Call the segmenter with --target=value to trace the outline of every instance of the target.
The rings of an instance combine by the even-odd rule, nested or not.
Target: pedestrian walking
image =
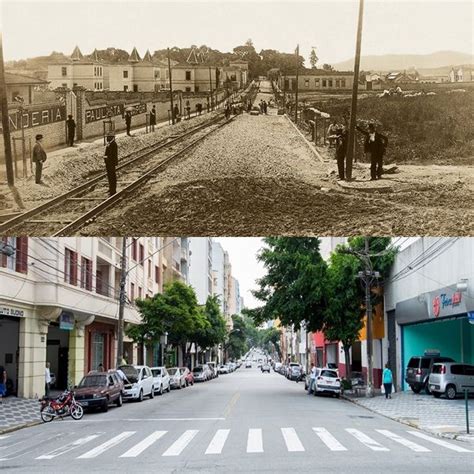
[[[153,133],[155,131],[156,119],[156,107],[154,104],[150,112],[150,128]]]
[[[392,386],[393,382],[393,375],[388,363],[386,363],[384,368],[382,378],[383,376],[383,384],[385,392],[385,398],[387,399],[391,399]]]
[[[268,107],[268,105],[266,101],[264,99],[263,104],[263,111],[265,115],[267,115]]]
[[[49,397],[50,393],[51,374],[50,373],[50,363],[48,362],[46,362],[45,369],[45,397]]]
[[[117,181],[116,174],[116,167],[118,164],[118,146],[115,140],[115,135],[107,135],[107,142],[104,155],[104,159],[107,175],[109,187],[109,195],[111,196],[116,193],[116,185]]]
[[[347,131],[343,128],[337,130],[336,137],[336,151],[335,153],[337,164],[339,179],[344,181],[345,177],[345,169],[344,169],[347,150],[348,139],[347,135]]]
[[[127,136],[132,136],[130,132],[131,128],[132,115],[130,110],[125,112],[125,116],[126,130]]]
[[[173,111],[173,115],[175,122],[176,123],[180,122],[181,119],[179,110],[178,105],[175,105]]]
[[[74,120],[72,115],[68,115],[68,119],[66,120],[67,130],[67,140],[68,146],[73,147],[74,145],[75,134],[76,124]]]
[[[357,125],[357,130],[365,136],[364,151],[370,154],[370,159],[371,165],[370,169],[371,173],[371,180],[381,179],[383,171],[383,157],[388,144],[388,138],[384,135],[376,131],[375,123],[370,123],[367,131],[358,126]]]
[[[43,135],[39,134],[35,136],[36,142],[33,148],[33,157],[32,159],[35,164],[35,184],[45,184],[42,180],[42,174],[43,164],[47,158],[46,152],[44,150],[42,145]]]
[[[7,373],[4,367],[0,365],[0,404],[3,403],[3,397],[6,396]]]
[[[187,118],[190,119],[191,117],[191,109],[190,102],[188,99],[185,104]]]
[[[310,382],[308,388],[308,395],[310,395],[312,393],[316,379],[316,368],[314,364],[315,363],[311,363],[310,380]]]
[[[334,119],[330,124],[327,130],[327,136],[329,144],[329,148],[332,145],[336,146],[337,144],[337,136],[338,128],[337,123]]]

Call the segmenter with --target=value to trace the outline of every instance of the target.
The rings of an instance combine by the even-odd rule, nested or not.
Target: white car
[[[228,374],[229,372],[229,368],[228,366],[224,364],[225,365],[220,365],[218,369],[219,374]]]
[[[314,395],[321,393],[329,393],[336,396],[338,398],[340,397],[341,389],[341,382],[337,372],[335,370],[323,368],[323,369],[318,368],[316,371],[316,380],[314,386]]]
[[[162,395],[165,391],[170,392],[171,387],[170,384],[170,377],[165,367],[152,367],[151,369],[153,377],[155,393]]]
[[[154,379],[151,370],[148,366],[138,365],[123,365],[118,368],[125,374],[127,379],[124,383],[123,395],[123,399],[130,400],[128,399],[136,400],[141,402],[145,396],[154,397]]]
[[[252,363],[251,361],[247,361],[245,365],[245,368],[252,368]]]
[[[186,387],[186,380],[185,376],[184,371],[181,371],[178,367],[174,367],[169,369],[171,388],[176,389],[181,389]]]

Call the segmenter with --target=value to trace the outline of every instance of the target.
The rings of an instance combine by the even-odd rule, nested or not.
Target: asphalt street
[[[201,473],[228,472],[232,473],[297,472],[360,473],[389,471],[399,473],[428,472],[433,473],[458,472],[471,472],[474,464],[474,450],[470,444],[437,438],[373,413],[342,399],[307,396],[302,383],[291,382],[275,372],[262,374],[258,368],[246,369],[242,367],[235,372],[201,384],[138,403],[125,403],[122,408],[110,408],[107,413],[87,413],[81,421],[58,420],[0,436],[0,471],[20,473],[65,472],[197,472]]]

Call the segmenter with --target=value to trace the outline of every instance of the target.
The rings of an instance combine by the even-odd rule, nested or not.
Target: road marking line
[[[77,440],[73,442],[69,443],[50,452],[46,454],[36,457],[36,459],[52,459],[60,455],[68,452],[98,437],[98,434],[94,434]]]
[[[165,451],[162,456],[178,456],[186,447],[196,435],[200,430],[188,430],[183,433],[180,438],[179,438]]]
[[[224,412],[224,416],[227,417],[229,416],[232,410],[239,399],[240,397],[240,392],[236,392],[232,397],[229,403]]]
[[[294,428],[281,428],[282,434],[284,438],[287,448],[289,452],[299,452],[306,451],[302,444]]]
[[[93,449],[81,455],[76,459],[88,459],[93,458],[98,456],[107,450],[115,446],[127,438],[131,436],[137,432],[135,431],[126,431],[107,441]]]
[[[32,444],[27,447],[22,447],[12,452],[9,451],[6,455],[0,457],[0,461],[5,461],[17,458],[32,452],[41,445],[47,443],[63,436],[65,433],[61,432],[50,436],[49,438],[45,439],[43,435],[33,436],[31,438],[27,439],[26,443],[30,443],[32,439],[33,440],[38,439]],[[19,444],[25,444],[25,441],[18,441],[13,444],[6,446],[6,448],[10,448]]]
[[[406,431],[409,433],[422,439],[429,441],[433,443],[447,448],[458,452],[472,452],[472,451],[457,445],[432,437],[416,431]]]
[[[247,453],[259,453],[264,451],[263,448],[262,429],[249,429],[248,433],[247,448]]]
[[[215,434],[208,447],[206,450],[205,454],[221,454],[223,448],[229,434],[230,430],[228,429],[219,429]]]
[[[431,450],[423,446],[419,445],[396,434],[388,430],[377,430],[376,431],[394,441],[407,447],[413,451],[418,452],[430,452]]]
[[[359,441],[374,451],[389,451],[389,449],[383,446],[379,443],[360,431],[356,429],[346,428],[346,431],[352,435]]]
[[[142,453],[146,449],[150,446],[156,441],[165,435],[168,431],[155,431],[150,435],[121,455],[120,457],[135,457]]]
[[[313,430],[328,448],[332,451],[348,451],[345,447],[337,441],[337,439],[324,428],[320,427],[313,427]]]

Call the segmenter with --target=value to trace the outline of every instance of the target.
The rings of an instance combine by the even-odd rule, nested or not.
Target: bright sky
[[[84,0],[77,2],[70,0],[0,0],[2,8],[0,17],[4,44],[4,58],[8,60],[49,54],[54,50],[70,54],[77,43],[85,55],[96,49],[112,46],[130,51],[135,45],[142,56],[148,47],[152,51],[170,46],[188,47],[192,44],[207,45],[225,52],[251,38],[258,52],[262,49],[277,49],[283,52],[293,52],[298,42],[301,46],[301,54],[308,58],[311,47],[316,46],[320,63],[333,63],[352,58],[354,54],[358,0],[322,0],[273,2],[262,0],[233,2],[228,0],[206,1],[195,0],[191,2],[176,0],[172,2],[157,0],[140,1]],[[450,50],[472,53],[473,2],[469,0],[382,0],[366,0],[362,54],[409,53],[429,53],[442,50]]]

